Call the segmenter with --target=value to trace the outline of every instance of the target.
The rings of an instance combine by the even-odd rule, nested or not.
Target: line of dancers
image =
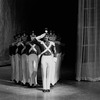
[[[32,31],[32,34],[28,35],[24,33],[21,35],[22,34],[18,34],[14,36],[15,42],[12,43],[9,47],[9,52],[11,60],[11,65],[12,71],[11,80],[19,84],[26,85],[30,87],[37,87],[39,85],[37,81],[37,73],[39,65],[39,61],[40,63],[41,69],[41,73],[43,89],[42,91],[45,92],[50,92],[50,87],[51,85],[54,86],[58,80],[57,78],[56,81],[54,76],[55,74],[55,68],[57,61],[57,52],[56,48],[55,43],[60,44],[60,42],[58,41],[56,41],[57,35],[53,34],[52,33],[52,32],[49,33],[47,28],[46,28],[44,33],[38,36],[35,35],[34,31]],[[28,37],[30,38],[28,41]]]

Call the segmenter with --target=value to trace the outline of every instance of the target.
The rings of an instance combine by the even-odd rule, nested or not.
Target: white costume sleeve
[[[36,37],[37,41],[38,40],[42,38],[47,34],[45,33],[41,34],[41,35]]]

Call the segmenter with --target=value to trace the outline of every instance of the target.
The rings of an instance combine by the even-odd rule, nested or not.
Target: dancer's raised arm
[[[38,40],[45,37],[46,33],[44,33],[38,36],[36,36],[37,41]]]

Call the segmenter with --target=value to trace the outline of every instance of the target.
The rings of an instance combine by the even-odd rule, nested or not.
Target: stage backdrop
[[[81,80],[96,81],[100,80],[100,0],[79,0],[79,10],[78,14],[79,12],[78,19],[78,54],[77,71],[77,75],[76,79],[79,81]]]
[[[13,37],[15,33],[16,34],[18,30],[18,26],[17,28],[18,25],[16,21],[16,8],[15,3],[16,5],[16,0],[0,0],[0,66],[8,64],[10,64],[9,53],[8,49],[9,47],[9,43],[10,45],[13,41]]]

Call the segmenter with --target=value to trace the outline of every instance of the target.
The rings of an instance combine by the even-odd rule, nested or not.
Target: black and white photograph
[[[100,45],[99,41],[100,31],[100,21],[99,23],[100,15],[100,0],[70,0],[66,1],[62,0],[31,0],[0,0],[0,100],[99,100],[100,98]]]

